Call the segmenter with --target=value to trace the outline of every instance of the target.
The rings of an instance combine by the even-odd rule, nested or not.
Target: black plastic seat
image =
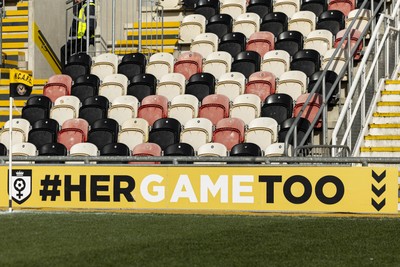
[[[66,156],[67,154],[67,150],[65,146],[63,144],[54,142],[55,143],[48,143],[44,144],[38,148],[38,155],[41,156]]]
[[[219,14],[220,6],[220,1],[218,0],[199,0],[195,3],[194,8],[194,13],[203,15],[206,19],[208,22],[212,16]]]
[[[288,17],[285,13],[279,12],[273,12],[266,14],[262,19],[262,21],[260,25],[260,31],[267,31],[272,32],[276,38],[279,34],[288,30]]]
[[[323,83],[325,80],[325,94],[327,95],[332,88],[332,87],[338,76],[334,71],[327,70],[326,75],[325,73],[325,78],[318,87],[316,93],[318,93],[322,95],[322,89]],[[319,79],[323,76],[323,71],[317,71],[309,77],[308,92],[311,92],[314,87]],[[338,83],[334,89],[332,94],[330,98],[328,100],[328,104],[330,105],[334,105],[338,102],[339,98],[340,83]]]
[[[85,119],[89,124],[90,125],[92,125],[96,120],[107,118],[107,114],[109,106],[109,101],[106,97],[98,95],[86,98],[82,104],[79,111],[79,118]]]
[[[263,105],[261,109],[261,117],[268,117],[272,118],[276,120],[278,124],[280,124],[287,119],[292,117],[294,105],[293,104],[293,100],[291,96],[286,94],[281,93],[278,93],[267,96],[265,100]]]
[[[96,75],[92,74],[87,74],[78,77],[75,79],[73,84],[71,88],[71,95],[78,97],[81,102],[85,102],[83,101],[88,97],[90,97],[98,95],[99,91],[100,84],[100,80]]]
[[[72,55],[68,58],[67,63],[64,67],[62,71],[62,73],[68,75],[74,80],[78,77],[82,75],[86,75],[90,73],[92,62],[91,56],[85,53],[78,53]]]
[[[247,40],[246,37],[243,33],[237,32],[231,32],[233,33],[228,33],[224,35],[221,39],[218,47],[218,51],[223,51],[227,52],[234,58],[236,55],[245,50]]]
[[[6,146],[4,145],[6,144],[0,143],[0,156],[4,156],[8,155],[8,151]]]
[[[183,0],[183,6],[186,12],[187,11],[193,11],[195,7],[195,3],[199,0]]]
[[[254,51],[244,51],[242,52],[241,52],[235,57],[233,62],[231,66],[231,71],[234,72],[239,72],[241,73],[248,79],[251,74],[260,70],[261,58],[260,54]]]
[[[122,143],[108,143],[103,146],[100,150],[100,156],[130,156],[130,151],[128,146]],[[126,161],[102,161],[98,163],[105,164],[123,164],[128,162]]]
[[[178,143],[180,139],[181,125],[179,121],[173,118],[162,118],[155,121],[149,133],[149,138],[148,142],[158,144],[163,151],[167,147],[172,144]]]
[[[230,156],[252,156],[256,157],[258,156],[262,156],[262,151],[258,145],[253,143],[245,142],[244,143],[240,143],[233,146],[230,152]]]
[[[372,11],[372,4],[375,12],[377,6],[379,5],[380,1],[381,0],[376,0],[370,1],[372,0],[367,0],[367,2],[365,6],[364,5],[364,9],[368,9]],[[358,0],[356,6],[357,8],[361,8],[362,3],[363,5],[364,0]],[[382,3],[379,9],[379,13],[381,13],[382,12],[384,7],[384,3]]]
[[[298,51],[303,49],[304,41],[304,39],[303,34],[297,31],[286,31],[281,33],[280,33],[277,38],[275,44],[275,49],[278,50],[282,50],[286,51],[292,56]]]
[[[297,133],[297,145],[299,145],[301,141],[304,137],[306,133],[311,126],[310,122],[306,119],[301,117],[299,121],[298,121],[296,133]],[[278,133],[278,142],[285,142],[285,139],[290,128],[294,123],[295,118],[289,118],[280,124],[280,129]],[[294,144],[294,135],[295,131],[293,133],[289,139],[289,144],[295,145]],[[311,140],[311,133],[310,135],[307,139],[304,145],[310,144]]]
[[[157,85],[157,79],[154,75],[150,74],[146,73],[148,74],[140,74],[136,75],[130,80],[130,84],[128,85],[127,94],[127,95],[131,95],[136,97],[140,102],[147,96],[155,94]]]
[[[118,66],[118,73],[123,74],[129,79],[127,80],[131,80],[135,75],[145,73],[145,70],[147,62],[145,55],[141,53],[131,53],[123,56],[119,65]]]
[[[52,119],[48,118],[50,119],[42,119],[37,121],[32,125],[32,129],[29,131],[28,138],[28,142],[32,143],[33,144],[38,148],[48,143],[56,143],[57,141],[57,135],[60,128],[59,124],[56,120]]]
[[[50,110],[52,106],[52,104],[51,100],[47,97],[43,95],[37,95],[33,96],[30,96],[26,103],[26,105],[22,108],[22,112],[21,117],[29,121],[30,124],[32,125],[37,121],[41,119],[48,119],[50,114]]]
[[[328,5],[327,0],[303,0],[300,9],[302,11],[310,11],[314,13],[317,17],[322,13],[328,9]]]
[[[266,14],[271,13],[273,8],[272,7],[273,1],[271,0],[250,0],[246,10],[247,13],[254,13],[258,14],[262,19]]]
[[[185,89],[185,94],[190,94],[196,96],[199,101],[201,102],[206,95],[214,94],[215,92],[215,85],[216,81],[214,76],[212,74],[208,73],[196,73],[190,77]]]
[[[345,28],[345,16],[341,11],[337,10],[327,10],[320,14],[316,26],[317,29],[324,29],[328,30],[335,36],[341,30]]]
[[[97,120],[92,124],[90,129],[88,133],[88,137],[87,142],[95,144],[98,148],[100,150],[107,144],[112,143],[116,143],[117,141],[118,134],[119,130],[119,126],[117,121],[113,119],[109,118],[104,118],[106,119],[101,119]]]
[[[195,152],[193,148],[190,144],[184,143],[175,143],[166,147],[163,154],[165,156],[183,156],[181,157],[190,156],[195,156]],[[187,164],[190,162],[180,160],[179,163],[183,164]],[[172,161],[168,161],[164,163],[167,164],[171,164],[174,162]]]
[[[309,77],[314,73],[320,70],[321,66],[321,59],[320,54],[316,50],[310,49],[304,49],[297,52],[293,55],[290,67],[291,70],[298,70],[303,72]]]
[[[230,33],[232,32],[233,24],[233,18],[228,14],[218,14],[211,17],[210,18],[206,26],[206,32],[208,32],[213,33],[217,35],[219,39],[223,39],[222,38],[225,34]]]

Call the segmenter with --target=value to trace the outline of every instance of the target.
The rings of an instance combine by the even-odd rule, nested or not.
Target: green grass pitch
[[[104,213],[0,212],[0,266],[400,266],[400,255],[398,241],[400,237],[400,218],[331,217],[293,216],[246,216],[222,215],[148,214]]]

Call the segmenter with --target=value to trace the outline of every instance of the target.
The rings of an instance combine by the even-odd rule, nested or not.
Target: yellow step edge
[[[47,80],[41,79],[37,79],[39,80],[34,79],[33,81],[34,87],[37,86],[43,86],[45,85]],[[0,79],[0,86],[9,86],[9,83],[10,85],[9,79]],[[0,91],[2,90],[0,87]]]
[[[400,102],[394,102],[380,101],[382,102],[378,102],[377,105],[380,106],[400,106]]]
[[[387,80],[386,79],[385,84],[400,84],[400,80]]]
[[[28,32],[29,28],[28,26],[3,26],[2,31],[3,29],[3,33],[8,32]]]
[[[18,107],[23,107],[25,105],[26,101],[27,100],[14,100],[14,105]],[[9,100],[0,100],[0,106],[3,107],[8,107],[9,105]]]
[[[400,147],[361,147],[360,150],[362,152],[400,152]]]
[[[3,19],[3,24],[7,23],[18,22],[27,22],[30,20],[26,17],[15,17],[7,18],[7,17]]]
[[[43,94],[43,89],[32,89],[31,95],[39,95]],[[0,89],[0,95],[8,95],[9,93],[9,89]]]
[[[28,10],[6,10],[6,17],[15,16],[28,16]]]
[[[3,49],[26,49],[28,48],[28,44],[27,42],[23,42],[21,43],[3,43]]]
[[[9,110],[0,110],[0,116],[8,116],[9,114]],[[15,110],[13,108],[13,113],[12,111],[13,116],[19,116],[21,115],[21,111]]]
[[[10,69],[8,68],[0,68],[0,72],[3,73],[9,73],[10,71]],[[32,74],[32,71],[30,70],[18,70],[20,71],[28,74]]]
[[[369,127],[372,128],[400,128],[400,124],[370,124]]]
[[[142,30],[142,35],[162,35],[160,34],[169,35],[177,35],[179,34],[179,30],[169,30],[165,29],[163,32],[161,29],[145,29],[147,30]],[[127,36],[139,36],[139,32],[138,31],[134,32],[133,31],[129,31],[127,34]]]
[[[179,21],[172,21],[168,22],[142,22],[142,28],[160,28],[162,27],[167,28],[179,28],[181,24],[181,22]],[[135,22],[134,24],[133,22],[133,28],[138,29],[139,27],[139,23]]]
[[[375,112],[374,114],[373,112],[373,117],[400,117],[400,112],[392,112],[394,113],[386,112],[388,113]]]
[[[143,39],[141,42],[142,45],[156,45],[161,46],[161,44],[166,45],[176,45],[178,41],[178,39],[173,39],[155,40],[147,40]],[[116,45],[121,45],[119,46],[128,45],[126,46],[133,45],[138,45],[140,41],[136,40],[121,40],[116,42]]]
[[[21,38],[25,39],[28,39],[29,34],[27,33],[15,33],[17,34],[9,33],[5,33],[2,38],[4,39],[2,40],[7,39],[16,39],[14,38],[23,39]]]
[[[19,7],[28,7],[28,2],[18,2],[16,6]]]
[[[364,137],[365,140],[400,140],[400,135],[369,135]]]
[[[162,51],[161,48],[157,49],[145,48],[142,47],[142,49],[141,53],[147,53],[151,54],[159,52],[173,53],[176,50],[173,48],[168,48],[164,47]],[[114,53],[119,55],[123,55],[131,53],[137,53],[138,51],[138,49],[134,48],[133,49],[127,48],[125,49],[116,49]],[[110,51],[111,53],[111,50]]]
[[[385,90],[380,92],[382,93],[380,94],[385,95],[400,95],[400,91]]]
[[[25,56],[25,53],[21,51],[1,51],[8,56],[17,56],[15,55],[20,56]]]

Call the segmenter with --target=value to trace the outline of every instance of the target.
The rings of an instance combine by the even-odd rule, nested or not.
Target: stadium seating
[[[215,78],[212,74],[204,72],[200,73],[197,73],[191,76],[186,85],[185,92],[185,94],[189,94],[194,96],[201,102],[206,95],[214,94],[215,92]]]
[[[232,17],[228,14],[217,14],[219,15],[214,15],[210,17],[206,26],[206,32],[213,33],[217,35],[220,40],[225,34],[230,33],[232,32],[233,22],[233,21]]]
[[[293,99],[290,95],[286,94],[284,94],[276,93],[271,95],[266,98],[263,105],[261,109],[261,117],[267,117],[272,118],[277,121],[278,124],[280,124],[287,119],[292,117],[293,111]]]
[[[241,119],[237,118],[224,118],[217,122],[213,135],[213,142],[224,144],[229,152],[235,144],[242,143],[244,140],[245,123]]]
[[[231,106],[230,117],[233,118],[238,118],[242,120],[246,125],[250,123],[250,121],[260,116],[261,108],[261,101],[260,97],[254,94],[244,94],[237,96],[233,101]]]
[[[203,72],[212,74],[216,79],[220,79],[221,75],[225,73],[230,72],[233,59],[231,55],[227,52],[223,51],[217,51],[208,55],[203,63]]]
[[[0,143],[0,154],[1,156],[5,156],[8,155],[8,150],[6,146],[4,144]],[[20,142],[19,144],[15,144],[17,145],[21,144]]]
[[[118,138],[118,142],[123,143],[128,146],[130,150],[134,150],[132,149],[137,145],[142,143],[146,143],[148,141],[149,131],[149,124],[146,119],[138,118],[133,118],[126,120],[121,126],[121,130],[119,131]]]
[[[204,97],[201,105],[199,108],[199,112],[198,117],[201,118],[205,118],[209,119],[212,123],[214,126],[220,120],[224,118],[228,118],[229,117],[230,109],[230,101],[228,97],[224,95],[220,94],[214,94]]]
[[[12,147],[12,156],[37,156],[38,152],[36,146],[31,143],[27,142],[23,142],[23,143],[14,144]],[[4,155],[4,150],[5,146],[2,144],[1,146],[0,144],[0,155],[4,156],[7,155],[7,149],[5,149],[5,153]],[[14,161],[13,164],[33,164],[35,163],[31,161],[26,162],[22,161]]]
[[[243,13],[238,16],[234,21],[233,26],[233,32],[239,32],[243,33],[248,39],[253,33],[260,31],[260,17],[255,13]]]
[[[302,49],[304,50],[300,50],[293,55],[290,67],[291,70],[296,70],[304,72],[307,76],[308,77],[310,76],[317,71],[319,71],[321,67],[321,57],[319,53],[315,50],[311,49]]]
[[[113,74],[105,76],[103,81],[99,88],[99,95],[104,96],[111,102],[117,97],[122,96],[127,94],[128,79],[125,75],[116,73],[118,74]]]
[[[182,43],[186,43],[190,44],[193,40],[194,38],[200,34],[205,32],[206,19],[203,15],[197,14],[192,14],[190,15],[186,15],[182,20],[179,30],[179,41]]]
[[[330,31],[322,29],[318,30],[313,31],[308,34],[306,39],[304,42],[304,49],[313,49],[317,51],[322,56],[329,50],[333,48],[333,35]]]
[[[125,94],[130,95],[136,97],[140,103],[145,97],[156,94],[157,83],[157,79],[154,75],[147,73],[144,74],[140,74],[136,75],[131,79],[127,88],[127,93]]]
[[[299,11],[295,13],[294,13],[288,24],[288,30],[292,31],[296,31],[301,32],[303,36],[307,36],[310,32],[314,31],[316,27],[316,16],[313,12],[309,11]]]
[[[347,57],[346,51],[342,49],[340,50],[335,54],[335,48],[328,50],[324,55],[322,62],[322,68],[320,69],[325,69],[331,59],[332,63],[328,66],[328,70],[330,70],[334,71],[337,75],[340,75],[340,73],[344,67],[346,63]],[[342,80],[347,80],[347,76],[344,76]],[[343,72],[346,74],[346,71]],[[335,55],[335,56],[332,55],[336,54]]]
[[[173,97],[178,96],[176,95],[184,94],[186,86],[186,80],[183,74],[177,73],[168,73],[161,77],[160,81],[157,83],[156,94],[164,96],[169,100],[167,101],[171,101]]]
[[[147,120],[150,126],[157,120],[161,118],[166,118],[168,113],[168,100],[166,97],[159,95],[149,95],[143,99],[140,106],[139,105],[138,113],[137,117],[140,118]]]
[[[319,17],[318,17],[316,29],[324,29],[328,30],[334,35],[341,30],[345,28],[345,16],[341,11],[337,10],[328,10],[322,13],[321,13]]]
[[[80,103],[79,99],[77,97],[70,95],[66,95],[68,96],[62,96],[56,99],[56,100],[53,106],[50,111],[50,118],[54,119],[60,124],[58,125],[62,125],[66,120],[74,118],[78,118],[79,115]]]
[[[88,122],[83,119],[78,118],[75,118],[67,120],[62,124],[61,130],[58,131],[57,136],[57,142],[62,144],[66,147],[67,151],[70,151],[71,147],[76,144],[79,143],[86,142],[89,129],[89,125]]]
[[[175,143],[178,143],[180,139],[181,129],[181,125],[179,121],[173,118],[163,118],[156,120],[153,124],[149,133],[149,138],[148,143],[154,143],[158,144],[161,148],[163,150],[168,146]]]
[[[258,14],[260,18],[262,18],[267,14],[271,12],[272,12],[272,8],[273,0],[249,0],[248,3],[246,10],[246,12],[250,12]]]
[[[90,97],[95,96],[99,94],[100,80],[96,75],[90,74],[86,74],[88,75],[83,75],[78,77],[75,79],[71,89],[71,95],[73,95],[79,98],[80,102],[84,102],[84,100],[88,97]]]
[[[356,29],[362,33],[365,29],[366,28],[369,21],[371,20],[372,16],[372,11],[368,9],[362,9],[357,17],[357,14],[359,10],[360,9],[355,9],[351,11],[350,12],[345,21],[345,28],[349,28],[352,21],[356,20],[352,27],[352,29]],[[366,31],[367,35],[369,33],[369,29],[367,29]]]
[[[182,52],[177,59],[177,60],[174,65],[174,72],[183,74],[187,81],[194,74],[202,72],[203,58],[200,53],[194,52],[190,52],[186,51],[188,52]]]
[[[165,11],[166,10],[176,10],[181,8],[182,6],[182,1],[180,0],[161,0],[163,1],[159,1],[159,3]]]
[[[275,45],[275,49],[278,50],[283,50],[287,52],[292,56],[298,51],[303,49],[304,42],[304,38],[302,34],[300,32],[296,31],[286,31],[279,34],[276,39]]]
[[[99,55],[94,58],[94,63],[92,64],[91,71],[90,73],[95,75],[98,76],[101,81],[103,81],[105,77],[109,75],[115,74],[119,71],[118,70],[119,59],[117,55],[112,53],[104,53]]]
[[[138,74],[144,73],[146,68],[147,60],[144,54],[140,53],[130,53],[123,56],[118,66],[118,73],[121,74],[125,75],[128,79],[128,80],[132,79],[132,77]]]
[[[85,53],[77,53],[72,55],[68,58],[67,63],[62,70],[62,73],[69,76],[75,81],[76,78],[83,75],[87,75],[91,73],[90,72],[92,64],[92,60],[91,56]]]
[[[271,73],[274,74],[276,78],[278,78],[285,72],[286,72],[290,70],[290,64],[291,60],[290,55],[287,51],[283,50],[274,50],[267,52],[263,57],[261,65],[261,71],[266,71]]]
[[[322,77],[324,77],[321,83],[316,91],[316,93],[323,94],[323,86],[325,86],[325,95],[327,96],[338,76],[334,71],[331,71],[327,70],[325,74],[326,75],[323,75],[323,71],[319,71],[314,73],[314,74],[309,77],[308,90],[308,92],[311,92],[319,79]],[[331,97],[327,100],[329,105],[331,106],[335,105],[338,101],[340,96],[340,83],[338,83],[333,90]]]
[[[356,5],[356,0],[330,0],[328,4],[328,10],[338,10],[342,12],[345,16],[349,16],[348,15],[351,11],[355,9]]]
[[[83,157],[98,156],[99,152],[97,146],[91,143],[85,142],[83,143],[78,143],[74,145],[70,148],[69,155],[72,156],[78,157],[79,156]],[[67,164],[83,164],[86,162],[82,161],[68,161]],[[90,164],[95,164],[98,162],[94,161],[89,161]]]
[[[100,151],[104,145],[117,142],[119,130],[119,127],[118,122],[113,119],[107,118],[103,119],[99,119],[92,123],[90,129],[88,133],[88,137],[87,141],[96,145]]]
[[[146,73],[154,75],[157,79],[161,79],[162,76],[166,74],[171,73],[173,72],[174,62],[174,57],[172,54],[164,52],[160,52],[154,54],[150,56],[149,61],[146,66]]]
[[[39,150],[44,144],[51,143],[56,143],[57,141],[57,136],[60,129],[60,125],[59,124],[56,120],[52,119],[42,119],[44,120],[39,120],[35,122],[32,126],[32,128],[29,132],[27,141],[35,145],[38,149]],[[25,141],[27,140],[23,141],[21,142],[27,142]]]
[[[246,46],[246,51],[254,51],[259,53],[262,58],[267,52],[268,52],[275,49],[275,37],[273,33],[265,31],[259,31],[261,32],[256,32],[251,35],[248,40]]]
[[[220,1],[218,0],[198,0],[194,5],[194,13],[202,15],[209,21],[212,16],[217,15],[219,14],[220,10]]]
[[[193,118],[196,118],[198,115],[199,100],[194,95],[188,94],[182,94],[184,95],[179,95],[173,98],[170,103],[168,111],[168,116],[169,118],[173,118],[179,121],[181,125],[185,125],[186,122]]]
[[[311,124],[315,118],[317,113],[319,110],[322,104],[322,97],[321,95],[317,93],[313,94],[306,93],[298,97],[296,101],[293,112],[293,116],[296,117],[298,116],[300,111],[303,107],[304,106],[307,99],[311,94],[311,96],[310,100],[301,116],[302,118],[306,118],[310,123]],[[315,124],[314,128],[321,128],[322,124],[322,120],[320,116]]]
[[[347,36],[342,44],[342,49],[346,49],[347,47],[348,41],[350,41],[350,46],[349,48],[351,52],[357,44],[358,40],[362,39],[361,34],[361,32],[355,29],[351,29],[348,34],[348,36]],[[355,50],[353,56],[355,61],[356,60],[360,60],[362,56],[363,45],[363,41],[361,40],[359,44]],[[347,30],[343,29],[336,34],[336,37],[334,42],[334,46],[336,49],[339,45],[339,44],[343,38]]]
[[[288,16],[289,20],[296,12],[300,11],[300,0],[275,0],[273,7],[274,12],[280,12],[284,13]]]
[[[132,156],[145,157],[158,156],[162,156],[162,151],[161,147],[157,144],[153,143],[141,143],[134,147],[132,151]],[[146,162],[140,162],[136,161],[134,162],[130,162],[130,164],[158,164],[161,162],[150,162],[152,161]]]
[[[326,0],[303,0],[301,5],[300,10],[305,11],[310,11],[314,13],[317,17],[323,12],[327,10],[328,6],[327,8],[328,1]]]
[[[282,93],[287,94],[291,96],[293,100],[297,99],[300,95],[306,93],[308,85],[307,75],[304,72],[295,70],[293,71],[289,71],[282,74],[279,78],[276,91],[278,93]]]
[[[223,0],[220,7],[220,13],[223,14],[228,14],[235,20],[241,14],[245,13],[246,11],[246,7],[247,5],[246,0]]]
[[[193,41],[190,45],[190,51],[193,52],[199,53],[203,58],[205,58],[210,54],[217,51],[218,49],[218,45],[219,39],[217,35],[213,33],[208,32],[205,33],[203,33],[196,36]]]
[[[47,82],[43,88],[43,95],[47,97],[54,103],[57,98],[61,96],[70,95],[71,93],[72,82],[72,78],[70,76],[63,74],[56,74],[49,77],[49,78]]]
[[[117,121],[119,125],[121,125],[127,120],[136,117],[138,112],[139,102],[137,98],[133,96],[129,95],[124,95],[122,96],[116,97],[113,101],[111,107],[109,107],[107,117],[113,119]]]
[[[299,118],[296,129],[294,130],[292,135],[288,138],[288,143],[294,146],[294,143],[296,139],[296,144],[299,145],[302,140],[305,136],[306,133],[310,127],[310,123],[307,119],[303,118]],[[294,123],[295,117],[286,120],[280,124],[280,129],[278,133],[278,142],[285,142],[285,140],[289,130]],[[305,145],[308,145],[311,141],[312,132],[311,134],[306,140]],[[297,138],[295,139],[294,137],[296,134]]]
[[[181,133],[180,140],[181,143],[186,143],[191,145],[193,149],[197,152],[200,146],[201,146],[212,141],[213,129],[213,123],[209,119],[205,118],[194,118],[189,120],[184,124],[184,128]]]
[[[231,66],[231,71],[234,72],[239,72],[241,73],[248,79],[251,74],[260,70],[261,61],[261,57],[257,52],[253,51],[243,51],[239,53],[234,57],[234,60]]]
[[[237,32],[231,32],[233,33],[228,33],[222,36],[218,47],[218,51],[224,51],[229,53],[233,58],[239,53],[245,50],[247,41],[246,37],[243,33]]]
[[[131,153],[130,150],[125,144],[116,142],[114,143],[109,143],[105,145],[99,150],[100,156],[107,156],[111,157],[116,156],[130,156]],[[128,163],[124,161],[111,161],[109,162],[105,161],[100,162],[103,164],[118,164]]]
[[[228,156],[228,151],[224,144],[210,142],[212,143],[207,143],[201,146],[198,150],[197,155],[200,157],[224,157]],[[207,164],[225,164],[225,162],[207,162]],[[195,162],[199,164],[204,162]]]
[[[22,111],[21,118],[26,119],[31,125],[36,121],[40,119],[44,119],[49,118],[50,112],[50,110],[52,106],[52,101],[47,97],[43,95],[34,95],[29,97],[25,105],[22,109]]]
[[[237,96],[244,93],[245,89],[246,82],[246,78],[242,73],[238,72],[230,72],[223,74],[219,79],[215,88],[215,93],[217,94],[221,94],[227,96],[231,101]]]
[[[67,150],[64,145],[54,142],[56,143],[49,143],[43,144],[43,145],[38,147],[38,155],[41,156],[66,156],[67,154]],[[55,162],[51,161],[51,162],[46,161],[45,163],[49,163],[53,164],[60,163],[62,162]]]
[[[195,156],[195,152],[193,148],[190,144],[184,143],[175,143],[177,144],[172,144],[165,148],[163,155],[164,156],[178,156],[182,157],[191,156]],[[184,161],[180,160],[179,163],[182,164],[187,164],[192,162],[190,162]],[[173,160],[169,162],[162,162],[165,163],[174,164]]]
[[[276,37],[281,33],[288,30],[288,23],[289,19],[287,15],[285,13],[281,12],[272,12],[267,14],[262,18],[262,19],[260,27],[260,31],[267,31],[273,33]]]
[[[109,101],[106,97],[97,95],[98,96],[94,96],[86,98],[82,104],[79,111],[79,118],[83,118],[84,119],[91,125],[97,120],[107,118],[107,115],[109,107]]]
[[[0,143],[4,144],[7,148],[8,149],[10,149],[10,146],[18,143],[27,142],[28,140],[28,136],[30,132],[31,128],[31,126],[28,120],[21,118],[14,118],[14,119],[6,121],[3,127],[0,132]],[[12,137],[12,144],[10,144],[10,127],[11,125],[12,133],[11,131]]]
[[[252,120],[248,125],[248,127],[245,132],[245,142],[257,144],[263,151],[271,144],[277,142],[278,134],[278,124],[276,120],[272,118],[266,117],[260,117]]]
[[[266,97],[270,95],[275,93],[276,89],[276,78],[274,74],[266,71],[260,71],[254,73],[250,75],[249,80],[246,85],[245,93],[248,94],[254,94],[258,96],[261,100],[262,101],[264,101]]]
[[[286,156],[284,152],[285,143],[279,142],[278,143],[274,143],[270,145],[266,148],[264,152],[264,156],[269,157],[279,157]],[[294,150],[292,145],[290,144],[288,144],[288,155],[289,157],[293,156],[294,152],[292,151]]]
[[[253,143],[249,143],[248,142],[244,143],[240,143],[233,146],[231,150],[229,155],[233,157],[238,156],[250,156],[255,157],[262,156],[262,151],[258,145]]]

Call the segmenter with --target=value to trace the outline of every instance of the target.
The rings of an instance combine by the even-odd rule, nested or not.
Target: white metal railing
[[[356,74],[332,134],[332,145],[346,145],[350,147],[352,151],[352,155],[358,155],[358,151],[363,137],[367,129],[368,122],[379,98],[379,93],[383,86],[384,80],[389,78],[393,79],[397,73],[397,69],[399,64],[400,38],[400,1],[396,1],[391,15],[381,15],[376,25],[375,31],[372,34],[367,50]],[[361,130],[356,132],[357,136],[352,136],[355,123],[360,123]],[[367,102],[366,97],[369,89],[373,89],[373,95],[371,101]],[[384,67],[383,74],[380,69],[382,62],[382,58]],[[370,86],[372,80],[375,80],[375,86]],[[390,76],[389,71],[395,70]],[[357,139],[353,146],[353,139]],[[367,61],[373,58],[372,63]],[[344,128],[344,133],[340,133]]]

